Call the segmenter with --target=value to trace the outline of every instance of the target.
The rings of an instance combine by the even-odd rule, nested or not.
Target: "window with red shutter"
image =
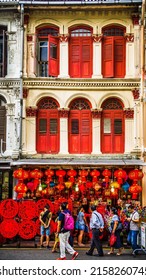
[[[92,51],[93,53],[92,46],[92,39],[91,34],[92,36],[92,30],[89,28],[76,27],[75,29],[71,29],[70,32],[70,36],[69,55],[69,67],[70,77],[77,78],[90,78],[92,74],[92,62],[93,56]]]
[[[58,153],[59,151],[59,122],[58,107],[58,103],[52,98],[47,97],[49,98],[43,98],[38,104],[37,126],[37,130],[36,135],[37,135],[36,140],[36,144],[38,154],[39,153],[49,153],[47,154],[54,153]]]
[[[73,101],[70,106],[69,125],[69,152],[75,154],[75,153],[82,154],[86,154],[91,153],[92,145],[92,128],[91,109],[90,111],[91,106],[87,100],[85,99],[80,98]]]
[[[123,78],[125,75],[125,43],[124,36],[125,28],[122,27],[110,26],[103,29],[103,34],[102,55],[102,67],[103,77],[108,78],[108,77],[112,78]]]
[[[102,153],[123,153],[124,151],[125,136],[124,127],[124,119],[123,106],[122,102],[118,99],[114,98],[110,98],[106,100],[105,100],[102,106],[103,112],[102,110],[101,130],[101,149]]]
[[[37,76],[44,77],[57,77],[59,74],[59,47],[58,32],[58,28],[48,27],[43,27],[36,29],[36,60],[36,70]]]

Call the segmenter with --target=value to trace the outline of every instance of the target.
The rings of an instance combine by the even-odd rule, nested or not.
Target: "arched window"
[[[0,98],[0,143],[2,143],[2,150],[5,151],[6,149],[6,109],[5,104],[6,106],[6,101],[1,95]]]
[[[84,27],[80,26],[82,27],[75,27],[70,29],[70,34],[69,53],[69,71],[70,77],[77,78],[90,78],[92,74],[92,62],[93,56],[92,51],[93,53],[92,42],[92,29],[88,27]]]
[[[36,33],[36,48],[37,56],[36,58],[37,76],[44,77],[57,77],[59,73],[59,53],[58,28],[54,27],[44,26],[46,27],[37,28]]]
[[[125,29],[124,27],[118,26],[108,26],[102,29],[103,36],[102,53],[102,71],[103,77],[108,78],[112,78],[110,77],[117,78],[123,78],[125,75],[125,51],[126,51],[124,34],[126,30]]]
[[[124,121],[123,104],[119,99],[115,98],[109,98],[103,102],[102,106],[101,106],[103,110],[102,112],[101,129],[101,149],[102,153],[123,153],[124,151],[125,136],[125,132],[124,130],[125,128]]]
[[[37,125],[37,138],[36,142],[37,152],[40,153],[49,153],[47,154],[54,153],[58,153],[59,151],[59,120],[58,109],[59,105],[57,101],[55,99],[51,98],[47,97],[49,98],[44,98],[39,101],[37,105],[38,106]]]
[[[73,100],[70,105],[69,124],[69,152],[75,154],[86,154],[91,153],[92,145],[92,128],[91,109],[91,105],[88,100],[87,100],[83,98],[79,98],[74,100]]]
[[[6,35],[7,27],[5,26],[0,25],[0,77],[5,77],[5,76],[7,73],[7,39]]]

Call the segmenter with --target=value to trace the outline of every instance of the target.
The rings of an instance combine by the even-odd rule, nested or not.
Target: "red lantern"
[[[69,180],[70,182],[74,182],[75,180],[75,178],[74,178],[77,174],[76,170],[72,169],[68,171],[67,174],[69,176]]]
[[[119,169],[114,172],[114,177],[116,177],[119,184],[122,184],[124,179],[126,179],[127,175],[126,171],[123,170],[123,169]]]
[[[79,189],[82,193],[86,191],[86,188],[84,184],[81,184],[79,187]]]
[[[46,183],[49,184],[52,179],[53,174],[54,176],[54,171],[50,169],[47,169],[45,172],[46,177],[47,175],[47,179]]]
[[[106,187],[108,186],[109,178],[111,175],[111,171],[109,169],[105,169],[102,173],[103,176],[105,177]]]
[[[25,193],[27,190],[27,186],[23,183],[19,182],[14,188],[14,191],[18,193]]]
[[[24,180],[28,178],[29,176],[29,175],[28,171],[25,170],[21,168],[18,169],[13,172],[13,177],[19,180]]]
[[[58,180],[60,184],[62,184],[64,180],[63,177],[66,175],[66,171],[64,170],[58,170],[57,169],[56,174],[59,178]]]
[[[128,175],[131,180],[132,180],[136,183],[138,180],[142,179],[144,175],[142,171],[138,169],[136,169],[131,171],[130,171]]]
[[[80,169],[79,174],[81,178],[80,178],[82,183],[85,183],[86,182],[86,178],[88,175],[88,171],[86,170],[81,170]]]
[[[35,179],[39,179],[43,177],[43,172],[37,169],[33,169],[35,170],[30,171],[30,177]]]
[[[94,170],[90,172],[90,174],[93,178],[92,177],[92,182],[95,183],[98,181],[98,177],[100,176],[100,172],[98,170],[94,169]]]

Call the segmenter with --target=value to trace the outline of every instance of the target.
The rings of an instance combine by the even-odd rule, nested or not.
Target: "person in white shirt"
[[[88,255],[93,255],[94,249],[96,248],[98,252],[98,255],[96,256],[104,256],[102,245],[100,238],[101,235],[103,231],[104,227],[104,221],[101,214],[97,211],[97,207],[96,205],[92,205],[91,208],[92,214],[90,220],[90,228],[92,231],[92,235],[91,244],[90,248],[88,252],[85,253]]]

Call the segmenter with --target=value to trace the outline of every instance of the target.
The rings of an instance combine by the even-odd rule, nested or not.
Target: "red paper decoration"
[[[0,231],[1,235],[5,238],[10,238],[8,239],[15,237],[18,233],[19,229],[19,225],[18,224],[15,220],[11,219],[4,219],[0,225]]]
[[[19,205],[18,216],[23,219],[32,219],[36,217],[37,215],[36,207],[36,203],[33,201],[23,201],[19,203]]]
[[[61,191],[65,188],[64,185],[60,184],[59,184],[55,187],[60,191]]]
[[[5,218],[10,219],[16,216],[18,212],[18,203],[12,199],[6,199],[8,200],[3,200],[0,205],[0,210],[1,216]]]
[[[39,216],[41,211],[45,210],[44,209],[44,206],[48,204],[50,207],[50,211],[53,212],[54,212],[54,207],[51,201],[47,199],[41,199],[37,201],[36,206],[37,212],[37,216]]]
[[[27,240],[30,239],[34,238],[36,234],[36,225],[34,221],[29,220],[26,220],[22,221],[19,225],[19,233],[20,237]]]
[[[89,172],[86,170],[80,170],[79,173],[80,179],[82,183],[85,183],[87,179],[85,178],[87,177]]]

